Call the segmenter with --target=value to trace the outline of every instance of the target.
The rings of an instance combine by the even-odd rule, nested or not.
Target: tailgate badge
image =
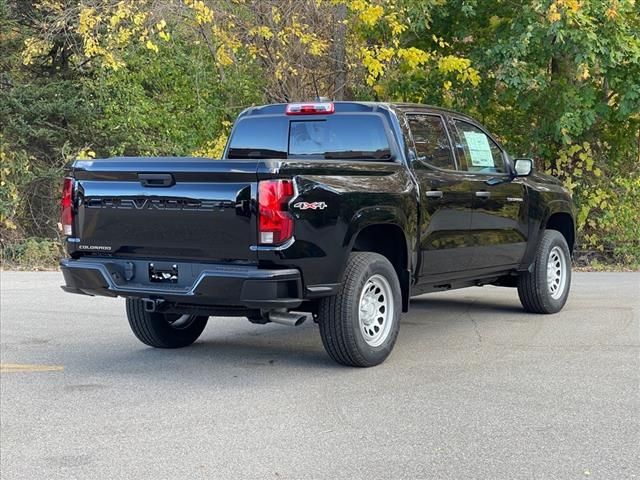
[[[327,204],[324,202],[298,202],[293,205],[294,208],[297,208],[301,210],[306,210],[310,209],[314,210],[318,209],[322,210],[326,208],[327,208]]]
[[[98,245],[78,245],[77,249],[81,250],[94,251],[111,251],[112,247],[110,246]]]

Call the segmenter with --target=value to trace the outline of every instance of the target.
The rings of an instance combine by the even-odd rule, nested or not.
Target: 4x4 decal
[[[314,202],[310,203],[306,202],[298,202],[293,205],[294,208],[297,208],[301,210],[305,210],[312,209],[314,210],[319,209],[321,210],[326,208],[327,204],[324,202]]]

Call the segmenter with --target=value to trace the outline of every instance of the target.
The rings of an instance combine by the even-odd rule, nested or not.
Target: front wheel
[[[559,312],[567,302],[571,280],[571,256],[566,240],[560,232],[553,230],[545,230],[537,250],[534,263],[529,271],[520,275],[518,283],[518,292],[520,300],[524,308],[527,312],[549,314]]]
[[[324,347],[331,358],[340,364],[359,367],[369,367],[382,363],[392,351],[398,334],[401,309],[401,292],[397,274],[389,261],[379,254],[367,252],[355,252],[350,255],[346,267],[343,281],[338,294],[321,300],[318,311],[318,322]]]
[[[207,323],[208,317],[202,316],[149,312],[145,310],[143,301],[136,299],[126,299],[126,312],[131,329],[137,338],[146,345],[158,348],[179,348],[189,346],[199,338]]]

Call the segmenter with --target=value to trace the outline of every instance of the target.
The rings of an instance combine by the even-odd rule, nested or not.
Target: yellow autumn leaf
[[[159,51],[159,49],[151,40],[147,40],[146,45],[145,43],[146,48],[155,52],[156,53],[160,52]]]

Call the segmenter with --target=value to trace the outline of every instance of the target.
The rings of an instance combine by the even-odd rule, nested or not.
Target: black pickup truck
[[[401,313],[408,310],[410,297],[428,292],[489,284],[517,288],[522,305],[528,312],[551,313],[561,310],[568,296],[575,235],[574,209],[570,194],[557,180],[534,171],[531,159],[512,159],[482,126],[463,114],[417,104],[350,102],[313,102],[250,107],[237,117],[222,159],[190,158],[117,158],[77,161],[69,167],[63,189],[61,224],[69,257],[60,262],[68,293],[126,297],[126,311],[131,328],[140,341],[154,347],[172,348],[188,346],[200,336],[210,316],[246,316],[251,322],[298,325],[311,316],[318,324],[325,349],[334,360],[345,365],[372,366],[383,362],[392,350],[398,334]]]

